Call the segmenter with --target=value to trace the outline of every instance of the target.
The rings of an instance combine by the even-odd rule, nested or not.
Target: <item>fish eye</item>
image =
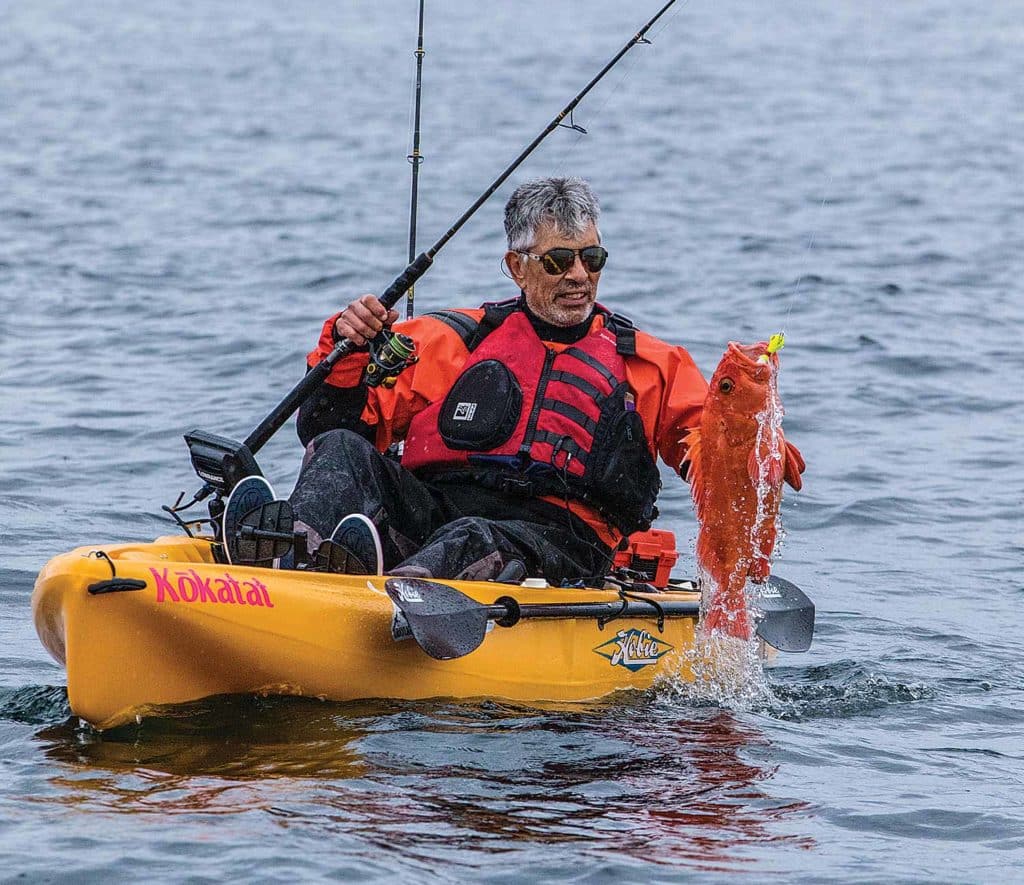
[[[720,391],[725,394],[729,394],[733,390],[735,385],[732,379],[728,378],[725,378],[720,381],[719,386]]]

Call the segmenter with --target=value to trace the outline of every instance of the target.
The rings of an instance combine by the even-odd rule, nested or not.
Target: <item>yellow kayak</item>
[[[592,700],[623,689],[645,689],[665,675],[693,679],[686,656],[693,646],[699,599],[695,589],[650,593],[450,581],[436,582],[225,565],[215,560],[211,539],[164,536],[151,543],[83,547],[53,558],[38,575],[32,599],[35,627],[45,647],[66,670],[72,712],[100,729],[116,727],[168,706],[220,694],[298,695],[341,701],[364,698],[494,697],[523,702]]]

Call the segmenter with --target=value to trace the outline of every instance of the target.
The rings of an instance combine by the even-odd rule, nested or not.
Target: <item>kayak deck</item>
[[[220,694],[300,695],[338,701],[372,698],[414,699],[491,697],[523,702],[592,700],[622,689],[645,689],[666,674],[692,680],[687,654],[693,647],[696,614],[659,618],[654,605],[646,616],[631,613],[603,624],[593,617],[526,619],[509,628],[492,626],[480,647],[453,660],[434,660],[411,639],[396,641],[391,632],[396,609],[386,592],[388,578],[252,568],[215,562],[209,539],[169,536],[150,543],[83,547],[53,558],[38,576],[32,599],[34,623],[45,648],[67,669],[69,702],[74,713],[100,729],[127,723],[164,707]],[[520,605],[619,601],[616,590],[536,588],[486,582],[439,581],[488,606],[500,597],[513,597]],[[696,591],[630,595],[636,599],[698,602]]]

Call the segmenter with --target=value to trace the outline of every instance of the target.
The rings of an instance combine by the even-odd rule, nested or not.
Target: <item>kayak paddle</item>
[[[435,659],[448,660],[464,656],[478,648],[485,638],[489,620],[502,627],[510,627],[528,618],[565,619],[597,619],[600,626],[619,617],[656,617],[660,624],[665,618],[698,616],[700,603],[695,600],[662,600],[655,596],[623,594],[617,601],[521,604],[510,596],[501,597],[489,605],[478,602],[450,585],[417,578],[392,578],[385,581],[386,592],[403,616],[413,637],[422,650]],[[804,651],[810,647],[814,622],[814,605],[795,584],[772,576],[758,591],[754,603],[758,620],[757,635],[781,651]]]
[[[783,652],[803,652],[809,649],[812,641],[815,621],[815,608],[813,602],[793,583],[773,575],[756,588],[754,597],[751,601],[756,628],[755,633],[769,645]]]

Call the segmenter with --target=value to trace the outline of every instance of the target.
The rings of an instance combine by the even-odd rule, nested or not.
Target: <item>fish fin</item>
[[[704,476],[703,451],[700,428],[691,428],[683,440],[688,447],[684,462],[687,466],[685,477],[690,483],[690,490],[697,522],[702,528],[698,532],[695,554],[698,563],[708,563],[711,559],[713,548],[712,538],[713,532],[704,527],[707,516],[706,495],[707,488]]]
[[[703,631],[705,635],[717,633],[746,640],[751,637],[751,624],[745,591],[747,580],[746,572],[733,566],[733,568],[719,572],[718,577],[710,577],[710,586],[701,589],[707,592],[706,607],[703,612]]]
[[[799,491],[802,487],[802,482],[801,475],[804,471],[806,466],[803,458],[797,447],[787,440],[785,443],[785,471],[784,476],[785,480],[794,490]]]
[[[683,476],[691,485],[691,494],[694,502],[698,503],[703,493],[703,482],[701,433],[699,428],[690,428],[681,441],[686,445],[686,455],[680,467],[687,467]]]
[[[783,467],[778,459],[771,458],[768,465],[768,470],[767,481],[770,488],[779,488],[783,479]],[[748,474],[752,484],[756,489],[760,481],[761,472],[757,449],[753,448],[750,453],[747,464]]]
[[[731,618],[724,609],[718,608],[709,612],[704,621],[703,628],[705,635],[722,634],[746,641],[749,641],[752,635],[749,618],[745,611],[740,615]]]

